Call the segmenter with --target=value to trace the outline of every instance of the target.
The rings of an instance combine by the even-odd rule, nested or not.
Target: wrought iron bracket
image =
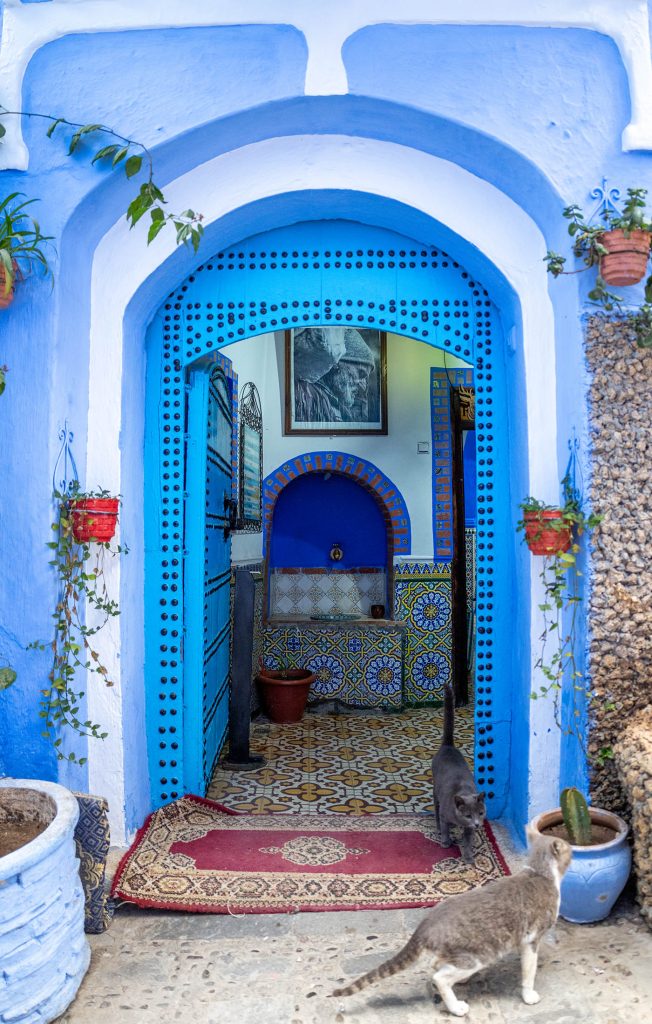
[[[74,438],[74,433],[68,426],[66,419],[64,425],[60,430],[58,436],[61,443],[60,448],[55,464],[52,481],[53,491],[62,494],[66,494],[74,483],[79,483],[79,477],[72,449],[72,445]],[[57,476],[61,471],[62,475],[58,480]]]
[[[621,197],[621,191],[617,186],[609,187],[607,178],[603,176],[601,184],[595,187],[590,194],[592,199],[598,201],[589,218],[589,223],[597,218],[605,220],[608,215],[615,215],[619,216],[622,212],[619,204]]]

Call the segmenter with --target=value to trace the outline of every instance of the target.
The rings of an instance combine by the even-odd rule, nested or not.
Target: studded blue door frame
[[[509,786],[512,650],[509,619],[495,612],[510,605],[514,550],[510,511],[508,401],[504,347],[498,315],[486,291],[459,264],[437,248],[415,242],[385,230],[342,221],[324,221],[296,225],[260,235],[214,257],[192,274],[162,307],[149,337],[145,484],[146,508],[159,535],[146,551],[146,672],[148,737],[153,804],[158,805],[188,790],[180,713],[183,703],[179,637],[183,629],[182,589],[184,454],[184,383],[186,368],[200,359],[217,358],[218,349],[245,338],[298,325],[340,323],[379,328],[417,339],[475,364],[478,467],[477,580],[477,633],[476,777],[488,795],[489,812],[493,817],[504,811]]]

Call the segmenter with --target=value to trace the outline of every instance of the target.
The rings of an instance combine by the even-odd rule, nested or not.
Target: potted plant
[[[50,563],[54,568],[60,585],[53,614],[55,638],[46,646],[52,650],[53,658],[48,687],[42,691],[40,716],[44,719],[44,735],[50,739],[59,758],[83,765],[87,759],[71,752],[64,756],[61,749],[60,727],[68,727],[83,737],[104,739],[107,735],[98,724],[84,719],[81,703],[84,693],[75,689],[75,674],[79,670],[97,674],[108,688],[113,685],[95,647],[94,638],[110,618],[119,615],[118,603],[109,596],[104,574],[104,555],[115,556],[128,551],[127,547],[111,544],[100,536],[108,531],[105,524],[109,516],[90,511],[84,504],[90,499],[118,502],[117,498],[108,499],[106,491],[82,492],[75,481],[65,493],[55,492],[58,515],[53,527],[57,538],[49,543],[53,556]],[[87,620],[84,615],[84,604],[93,611],[93,619]],[[34,649],[44,650],[46,645],[38,641],[30,645]]]
[[[37,200],[22,199],[23,193],[13,192],[0,202],[0,309],[7,308],[13,300],[16,278],[21,279],[36,270],[41,270],[46,276],[51,277],[51,272],[43,246],[50,241],[50,236],[45,236],[41,233],[38,223],[26,212],[26,208]]]
[[[20,1007],[21,1015],[47,1023],[59,1017],[73,1000],[90,962],[90,949],[84,932],[85,900],[78,868],[75,831],[79,816],[79,805],[74,795],[62,786],[43,781],[6,778],[0,781],[0,920],[3,924],[0,940],[0,960],[5,968],[4,983],[0,991],[0,1015]],[[0,691],[15,683],[16,673],[9,665],[0,669]]]
[[[587,220],[580,206],[573,204],[563,209],[563,215],[569,222],[568,231],[573,241],[573,254],[584,261],[585,268],[598,267],[595,285],[588,295],[590,300],[603,308],[606,312],[621,311],[622,297],[609,291],[607,286],[631,286],[641,281],[646,273],[652,238],[652,222],[647,219],[645,210],[647,190],[643,188],[628,188],[626,201],[621,212],[606,207],[598,223],[594,224]],[[652,347],[652,274],[645,283],[645,301],[636,314],[630,318],[640,347]],[[555,277],[575,271],[565,271],[566,257],[549,250],[544,258],[549,272]]]
[[[550,505],[530,496],[518,505],[522,511],[522,518],[517,526],[524,531],[525,539],[529,549],[533,554],[542,555],[559,555],[569,550],[571,543],[572,519],[566,518],[565,509],[559,506]]]
[[[261,662],[257,679],[263,704],[271,721],[280,724],[289,724],[301,721],[306,705],[310,687],[317,675],[308,669],[282,665],[276,669],[266,668]]]
[[[86,492],[81,492],[78,488],[74,488],[68,500],[71,519],[73,538],[79,543],[95,542],[100,543],[107,543],[113,538],[117,525],[120,499],[106,490],[101,490]]]
[[[539,574],[543,589],[544,598],[539,607],[543,615],[543,627],[540,653],[535,665],[546,681],[531,693],[532,700],[552,695],[556,725],[562,730],[560,699],[563,677],[567,673],[571,682],[573,696],[583,695],[584,699],[591,700],[591,691],[586,685],[576,661],[576,631],[577,613],[580,602],[577,561],[582,536],[596,527],[602,521],[602,516],[584,511],[580,494],[574,486],[567,471],[562,484],[564,501],[555,507],[531,497],[526,498],[519,506],[523,514],[517,525],[533,553],[544,555]],[[579,721],[581,713],[573,699],[572,718]],[[612,756],[606,750],[601,758]],[[568,734],[572,726],[564,730]],[[578,733],[578,738],[582,743],[582,736]]]
[[[540,653],[535,665],[546,681],[529,695],[535,700],[552,696],[555,723],[565,735],[574,734],[586,756],[586,748],[580,724],[581,716],[580,699],[590,706],[594,696],[576,662],[576,617],[581,599],[577,584],[577,559],[582,535],[599,525],[602,516],[584,513],[580,495],[567,474],[562,482],[564,502],[554,508],[529,497],[520,504],[524,516],[518,523],[532,552],[545,555],[540,571],[545,597],[539,606],[544,620]],[[560,914],[568,920],[579,923],[597,921],[607,916],[628,878],[631,865],[631,852],[627,842],[628,826],[620,817],[606,810],[587,806],[586,799],[573,787],[562,790],[559,807],[538,815],[531,824],[539,831],[561,836],[574,846],[571,867],[562,881]],[[562,723],[560,700],[565,674],[570,684],[569,726]],[[599,764],[614,756],[611,748],[603,748],[598,755]]]
[[[530,825],[543,834],[560,836],[570,843],[573,849],[571,864],[561,883],[560,915],[573,923],[592,923],[607,917],[626,883],[631,869],[631,850],[627,840],[629,829],[627,823],[616,814],[602,809],[588,806],[585,798],[575,787],[562,790],[559,808],[537,815]]]
[[[0,1018],[19,1017],[24,1020],[53,1021],[63,1013],[75,996],[90,962],[90,948],[84,932],[84,894],[79,875],[74,836],[80,809],[74,795],[62,786],[49,782],[19,779],[2,779],[0,786],[0,958],[5,973],[0,993]]]

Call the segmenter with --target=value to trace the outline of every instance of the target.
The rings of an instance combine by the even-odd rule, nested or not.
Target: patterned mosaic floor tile
[[[418,708],[395,713],[346,713],[328,714],[308,712],[300,723],[282,726],[260,719],[252,724],[251,750],[265,757],[267,765],[250,773],[232,772],[217,768],[207,796],[235,810],[256,814],[304,812],[360,815],[406,811],[424,813],[432,810],[430,761],[439,743],[442,730],[442,709]],[[467,707],[456,711],[456,742],[471,765],[473,755],[473,708]]]

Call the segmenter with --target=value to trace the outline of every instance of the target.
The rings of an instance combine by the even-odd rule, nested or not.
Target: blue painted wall
[[[325,475],[314,473],[304,476],[288,484],[281,493],[275,506],[272,525],[270,551],[270,567],[340,568],[363,567],[387,567],[387,532],[382,512],[373,497],[355,482],[337,474]],[[336,541],[345,553],[342,560],[336,564],[329,559],[329,552]]]
[[[351,96],[303,97],[306,51],[304,39],[294,29],[255,27],[73,36],[42,48],[30,63],[24,82],[23,107],[63,114],[81,122],[102,120],[151,145],[162,184],[212,156],[259,139],[301,133],[347,134],[390,140],[450,159],[502,189],[535,218],[551,248],[568,247],[560,208],[573,201],[587,202],[590,191],[605,174],[615,184],[652,184],[651,154],[621,152],[619,136],[629,116],[629,93],[620,56],[611,40],[592,32],[379,26],[359,33],[346,44],[345,53]],[[0,699],[0,771],[53,778],[58,769],[52,752],[39,736],[38,695],[47,680],[48,655],[25,652],[27,642],[49,639],[55,590],[45,545],[50,536],[52,471],[58,448],[57,432],[66,417],[76,433],[75,452],[84,484],[102,484],[85,478],[85,428],[88,386],[88,299],[93,251],[132,197],[135,185],[90,164],[83,154],[69,160],[64,143],[47,140],[40,121],[25,119],[24,128],[31,155],[28,172],[0,172],[2,193],[18,189],[41,199],[38,213],[44,231],[55,236],[55,288],[28,279],[0,323],[0,362],[10,366],[0,425],[0,562],[0,656],[19,669],[18,683]],[[519,322],[511,289],[477,249],[405,207],[368,194],[334,193],[290,194],[250,205],[209,228],[201,255],[179,250],[140,290],[126,317],[123,461],[123,537],[131,548],[132,572],[138,578],[144,544],[141,514],[145,329],[167,292],[211,252],[265,230],[304,219],[339,216],[394,229],[420,240],[438,241],[490,289],[507,331]],[[140,754],[144,716],[142,594],[125,579],[122,597],[123,672],[130,681],[125,718],[129,821],[137,823],[148,806],[147,772]],[[576,397],[584,375],[579,326],[590,275],[550,284],[557,319],[559,463],[565,463],[565,440],[574,428],[587,441],[586,415]],[[509,483],[516,498],[527,478],[522,409],[514,409]],[[530,563],[514,541],[516,602],[526,600]],[[527,700],[516,711],[522,743],[513,752],[515,770],[527,752]],[[528,781],[512,771],[515,802],[521,807]],[[510,355],[514,380],[523,373],[519,349]],[[69,781],[83,789],[85,772],[73,772]]]

